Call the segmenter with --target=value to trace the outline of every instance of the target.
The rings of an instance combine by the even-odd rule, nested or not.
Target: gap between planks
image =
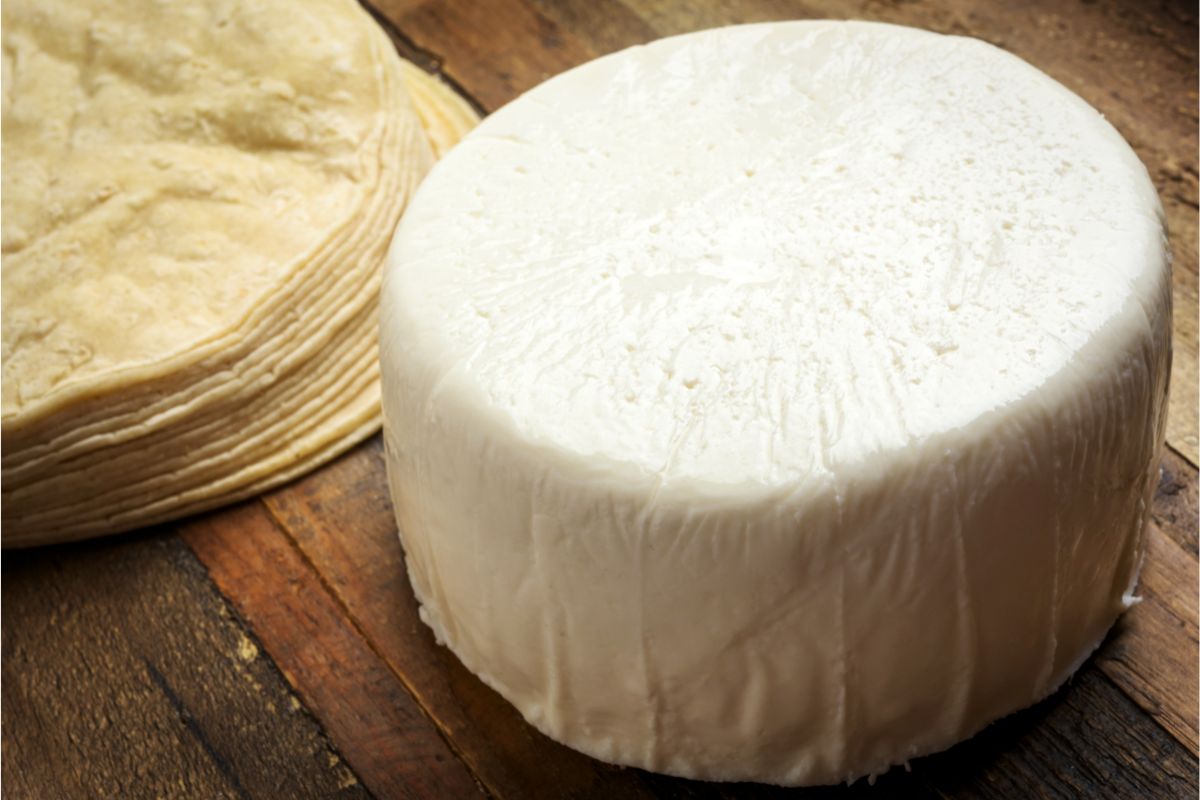
[[[1164,443],[1164,447],[1194,469],[1200,470],[1200,465],[1192,458],[1187,454],[1172,444],[1169,441]]]
[[[454,741],[450,733],[420,700],[415,689],[405,675],[393,666],[386,656],[366,633],[339,593],[300,545],[292,533],[267,502],[260,498],[256,500],[304,566],[313,573],[322,589],[341,613],[342,617],[354,632],[366,645],[377,660],[382,663],[401,685],[450,749],[473,777],[486,796],[494,798],[499,796],[475,770]]]
[[[442,80],[470,105],[480,118],[487,116],[489,110],[457,80],[444,69],[445,60],[441,55],[419,45],[399,28],[390,18],[369,2],[360,2],[364,9],[386,33],[399,54],[428,73]]]
[[[471,793],[494,797],[418,699],[347,612],[339,597],[259,497],[249,502],[179,525],[180,537],[204,568],[210,580],[238,614],[337,747],[355,773],[372,792],[403,797],[410,786],[423,786],[420,796],[463,796],[468,786],[451,768],[425,769],[445,760],[420,737],[431,731],[435,741],[469,780]],[[273,625],[270,617],[289,601],[279,602],[281,588],[300,596],[292,613],[310,624],[296,626],[294,618]],[[329,662],[330,654],[350,660],[364,656],[369,662],[343,676],[339,664]],[[341,639],[341,646],[329,647],[311,641],[319,633]],[[256,599],[255,589],[264,577],[277,579],[276,585],[266,584],[268,594]],[[259,574],[241,572],[258,557],[265,563]],[[303,663],[307,651],[317,651],[321,664],[316,667]],[[404,696],[387,696],[389,687],[378,683],[384,676]],[[350,692],[331,691],[325,684],[334,684],[341,678]],[[388,744],[405,743],[405,753],[388,752]],[[361,694],[354,700],[345,696],[356,690]],[[327,713],[335,705],[340,713]]]

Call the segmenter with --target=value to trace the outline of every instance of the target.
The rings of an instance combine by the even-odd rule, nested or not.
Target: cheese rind
[[[850,779],[950,745],[1052,691],[1080,664],[1131,599],[1161,442],[1170,332],[1169,274],[1158,199],[1137,157],[1095,110],[1024,62],[981,42],[868,23],[793,22],[739,27],[677,37],[612,55],[558,76],[496,113],[432,171],[400,223],[385,278],[381,340],[387,468],[421,616],[467,665],[548,735],[601,759],[692,777],[809,785]]]

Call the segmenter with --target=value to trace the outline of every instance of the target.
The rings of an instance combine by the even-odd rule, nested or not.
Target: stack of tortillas
[[[123,531],[212,507],[262,491],[324,462],[375,431],[379,422],[376,316],[381,263],[400,213],[434,158],[477,121],[473,111],[445,86],[398,57],[385,35],[353,0],[222,2],[138,0],[12,0],[3,6],[3,545],[22,546]]]

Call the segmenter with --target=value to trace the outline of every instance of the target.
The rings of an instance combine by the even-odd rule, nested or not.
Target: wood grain
[[[405,0],[372,0],[371,5],[413,44],[440,65],[440,71],[461,87],[486,111],[494,110],[515,96],[554,75],[595,56],[572,32],[555,24],[529,3],[509,0],[454,0],[434,3]]]
[[[1142,708],[1195,755],[1198,751],[1197,716],[1200,712],[1197,686],[1200,679],[1196,656],[1200,641],[1197,632],[1197,563],[1194,555],[1185,552],[1176,542],[1153,527],[1150,532],[1148,550],[1138,590],[1143,600],[1123,616],[1095,658],[1096,665]]]
[[[317,798],[366,796],[362,786],[288,688],[285,681],[207,579],[193,556],[174,536],[159,536],[4,554],[3,563],[3,749],[3,794],[5,798],[98,797],[276,797]]]
[[[966,742],[942,754],[914,763],[914,773],[929,780],[942,796],[1004,800],[1015,798],[1109,798],[1127,800],[1134,798],[1194,798],[1198,789],[1194,757],[1158,727],[1144,725],[1140,710],[1098,671],[1084,668],[1067,687],[1031,709],[998,722]]]
[[[1147,551],[1138,589],[1144,600],[1127,613],[1096,656],[1096,664],[1143,709],[1194,754],[1198,753],[1198,721],[1200,717],[1200,675],[1197,594],[1199,581],[1196,546],[1197,498],[1197,470],[1169,449],[1164,454],[1161,478],[1153,501]]]
[[[354,626],[317,575],[282,533],[262,503],[254,502],[232,508],[219,518],[198,519],[182,527],[182,537],[206,565],[214,582],[261,637],[262,642],[307,706],[317,709],[326,731],[374,793],[389,797],[468,797],[480,794],[479,786],[401,683]],[[342,531],[343,539],[354,542],[354,531]],[[395,572],[390,579],[394,584],[401,573]]]
[[[1178,453],[1167,448],[1162,461],[1162,472],[1152,508],[1152,517],[1162,531],[1193,556],[1198,555],[1197,522],[1200,517],[1200,503],[1198,499],[1197,470]]]

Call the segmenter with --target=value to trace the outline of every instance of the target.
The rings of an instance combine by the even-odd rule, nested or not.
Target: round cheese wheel
[[[671,38],[601,58],[548,81],[491,116],[430,173],[398,227],[385,276],[381,341],[387,462],[400,531],[423,618],[460,659],[547,735],[603,760],[690,777],[798,785],[846,781],[946,747],[1055,690],[1090,654],[1132,599],[1162,436],[1170,335],[1169,270],[1160,205],[1145,169],[1111,125],[1078,97],[1016,57],[976,40],[860,22],[787,22],[729,28]]]

